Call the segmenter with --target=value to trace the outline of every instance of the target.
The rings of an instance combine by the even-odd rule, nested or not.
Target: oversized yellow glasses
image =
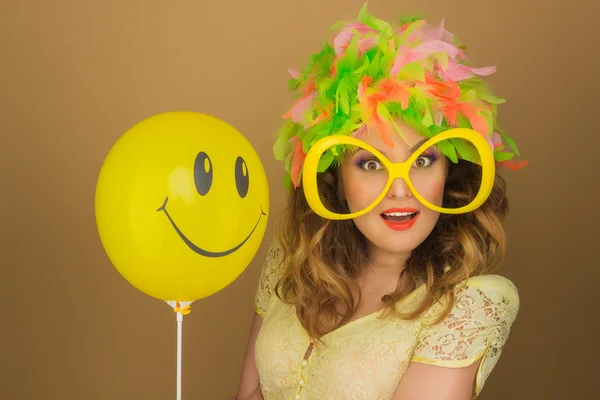
[[[308,203],[314,212],[324,218],[335,220],[341,220],[359,217],[373,210],[384,198],[396,179],[403,179],[414,197],[423,205],[437,212],[449,214],[459,214],[473,211],[482,205],[490,195],[493,186],[495,174],[495,162],[492,149],[483,136],[474,130],[463,128],[454,128],[433,136],[417,148],[405,162],[394,163],[372,146],[354,137],[337,135],[326,137],[316,142],[307,153],[304,163],[302,175],[303,190]],[[438,206],[434,203],[429,176],[434,172],[435,156],[430,153],[443,141],[454,143],[461,140],[469,142],[474,146],[471,150],[478,152],[477,163],[481,168],[481,172],[477,177],[479,186],[475,195],[468,198],[465,205]],[[357,178],[369,184],[360,196],[368,200],[355,211],[343,210],[333,204],[339,203],[328,198],[332,191],[324,191],[317,178],[319,163],[326,152],[332,148],[339,148],[339,145],[348,146],[369,156],[359,164],[353,165]],[[464,141],[462,146],[469,146]]]

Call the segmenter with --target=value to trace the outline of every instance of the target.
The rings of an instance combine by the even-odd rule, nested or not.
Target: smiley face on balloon
[[[138,123],[120,138],[106,157],[99,176],[96,194],[96,221],[103,245],[114,266],[132,285],[148,295],[163,300],[194,301],[211,295],[226,287],[242,273],[254,257],[263,239],[269,211],[269,197],[267,180],[263,166],[256,152],[246,138],[230,125],[212,116],[189,112],[173,112],[156,115]]]

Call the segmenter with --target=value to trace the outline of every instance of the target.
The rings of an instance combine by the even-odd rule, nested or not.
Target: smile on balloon
[[[262,216],[266,216],[262,208],[262,203],[261,206],[261,213],[253,229],[243,241],[231,249],[219,252],[214,252],[206,250],[196,245],[186,237],[184,233],[180,230],[168,212],[166,208],[168,201],[168,197],[166,197],[164,203],[157,211],[163,211],[171,223],[175,230],[181,238],[187,245],[190,249],[199,254],[208,257],[216,258],[226,256],[234,252],[244,245],[250,238],[256,229],[261,220]]]

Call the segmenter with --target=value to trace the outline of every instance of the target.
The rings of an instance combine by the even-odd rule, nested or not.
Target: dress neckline
[[[381,309],[365,315],[359,318],[352,320],[345,324],[321,336],[321,340],[325,339],[331,336],[335,336],[339,332],[345,330],[348,326],[353,326],[362,322],[367,321],[382,314],[385,309]],[[396,307],[404,303],[409,300],[413,299],[416,295],[424,290],[426,284],[421,284],[403,299],[396,303]],[[294,319],[300,330],[308,337],[308,334],[302,325],[296,314],[294,312]]]

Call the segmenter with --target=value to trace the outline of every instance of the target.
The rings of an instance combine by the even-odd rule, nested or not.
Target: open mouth
[[[175,230],[181,238],[186,244],[189,248],[198,254],[208,257],[216,258],[226,256],[234,252],[243,246],[250,238],[256,229],[262,217],[266,215],[262,209],[262,204],[261,207],[260,214],[256,223],[254,227],[244,240],[234,247],[224,251],[215,252],[204,249],[198,246],[188,239],[182,231],[178,227],[168,212],[166,208],[168,201],[168,197],[166,197],[164,204],[156,211],[163,211],[171,223]]]
[[[381,217],[385,223],[389,227],[394,230],[404,230],[408,229],[413,226],[419,214],[418,210],[412,209],[405,209],[393,209],[387,210],[380,214]]]
[[[396,212],[382,213],[381,216],[384,220],[394,223],[404,223],[408,222],[412,220],[417,217],[418,211],[413,211],[415,212]]]

